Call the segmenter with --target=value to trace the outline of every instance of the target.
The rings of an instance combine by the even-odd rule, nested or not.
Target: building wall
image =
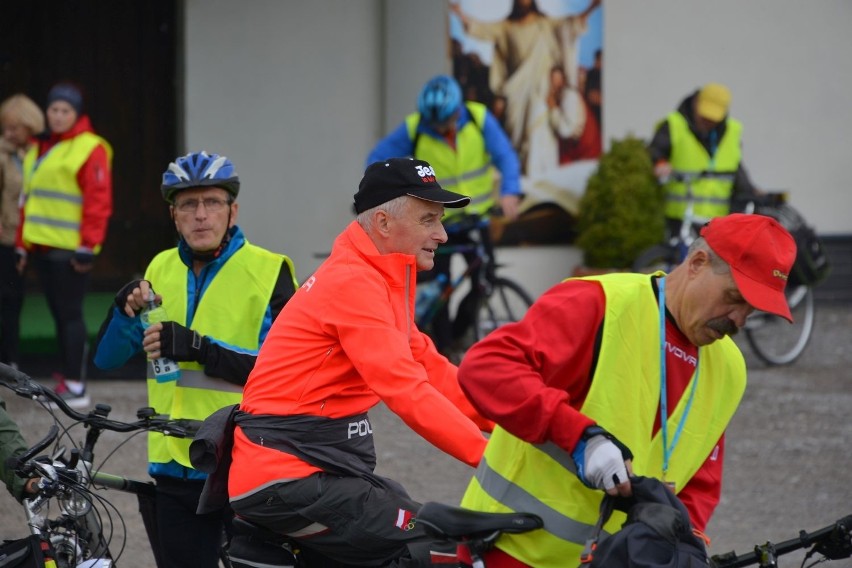
[[[186,0],[185,91],[185,137],[187,150],[204,148],[231,156],[243,180],[240,220],[251,241],[292,255],[300,278],[308,276],[351,217],[351,199],[363,170],[363,159],[375,141],[413,109],[419,87],[432,74],[450,71],[447,49],[446,3],[438,0],[317,0],[310,2]],[[852,79],[847,69],[852,50],[846,31],[852,27],[852,2],[836,0],[802,3],[795,0],[704,0],[604,0],[605,74],[605,139],[629,134],[650,138],[654,125],[686,95],[708,80],[726,83],[733,90],[732,115],[744,121],[744,160],[755,182],[766,189],[789,189],[792,203],[824,234],[852,234],[852,192],[847,191],[848,133],[852,131],[852,106],[847,102]],[[540,290],[570,272],[579,255],[556,247],[545,253],[558,256],[545,272],[524,270],[531,289]]]

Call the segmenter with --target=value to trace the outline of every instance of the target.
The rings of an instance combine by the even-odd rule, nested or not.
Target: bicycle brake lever
[[[831,560],[842,559],[852,557],[852,514],[836,522],[832,531],[823,539],[815,544],[814,551]]]

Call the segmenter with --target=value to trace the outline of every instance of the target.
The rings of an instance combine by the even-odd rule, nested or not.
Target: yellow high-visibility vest
[[[42,245],[68,250],[76,250],[80,243],[83,202],[83,192],[77,180],[78,172],[98,145],[105,146],[110,164],[112,159],[112,148],[106,140],[91,132],[84,132],[74,137],[59,142],[38,160],[38,148],[34,145],[27,153],[23,161],[24,181],[24,225],[22,236],[24,243]],[[99,245],[93,252],[99,253]]]
[[[466,106],[472,118],[456,134],[455,149],[443,141],[428,135],[418,135],[417,130],[421,117],[419,113],[414,113],[405,118],[410,139],[415,142],[414,157],[429,162],[443,188],[470,197],[472,202],[463,211],[485,214],[494,206],[494,193],[495,181],[490,154],[486,151],[484,138],[482,132],[486,115],[486,107],[480,103],[466,102]]]
[[[667,117],[672,149],[670,159],[671,166],[676,171],[699,172],[703,171],[734,172],[738,169],[741,159],[741,145],[742,125],[738,120],[727,118],[725,132],[718,144],[715,154],[711,157],[707,150],[691,131],[685,117],[680,112],[673,112]],[[692,182],[695,221],[699,222],[726,215],[730,212],[730,200],[733,189],[733,181],[707,178]],[[672,219],[683,219],[687,207],[686,188],[685,183],[672,181],[666,184],[666,193],[665,216]]]
[[[224,343],[249,350],[258,350],[262,323],[283,262],[289,264],[291,276],[295,274],[292,262],[288,257],[252,245],[248,241],[222,265],[202,297],[193,317],[192,328],[200,334],[212,336]],[[170,415],[172,419],[190,419],[203,420],[222,407],[239,403],[242,398],[242,387],[220,378],[205,375],[203,365],[196,362],[178,362],[182,373],[177,381],[159,383],[154,379],[150,363],[147,382],[149,403],[158,413]],[[177,247],[159,253],[148,266],[145,277],[163,298],[163,306],[173,321],[186,326],[188,267],[181,261]],[[148,446],[149,463],[167,463],[173,460],[187,467],[192,467],[188,454],[190,440],[170,437],[157,433],[149,433]]]
[[[585,487],[576,476],[574,462],[569,454],[551,442],[536,445],[525,442],[498,427],[491,436],[482,461],[461,502],[462,507],[489,512],[532,512],[544,519],[544,528],[521,534],[504,534],[496,542],[497,547],[526,564],[538,568],[555,568],[578,565],[581,552],[596,523],[603,492]],[[660,398],[660,345],[658,305],[647,275],[613,274],[587,278],[601,281],[606,297],[606,308],[599,356],[591,386],[581,411],[626,444],[634,452],[633,469],[636,475],[661,478],[663,457],[661,433],[652,433]],[[745,363],[739,350],[729,337],[701,348],[698,362],[700,379],[678,443],[671,456],[667,479],[682,489],[702,465],[721,437],[745,389]],[[669,432],[676,429],[685,410],[691,383],[668,418]],[[610,534],[618,530],[627,517],[616,511],[603,529]]]

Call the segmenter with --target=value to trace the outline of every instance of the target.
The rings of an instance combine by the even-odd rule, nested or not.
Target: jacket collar
[[[228,260],[231,256],[245,244],[246,240],[240,228],[235,225],[229,229],[230,237],[229,241],[218,257],[210,261],[208,265],[222,264]],[[193,265],[193,259],[192,252],[185,240],[181,237],[178,243],[178,248],[180,259],[185,265],[191,269]]]
[[[352,221],[348,227],[335,239],[334,250],[349,251],[357,255],[380,272],[388,283],[393,286],[404,286],[408,283],[407,279],[411,278],[411,289],[416,279],[416,260],[414,255],[400,253],[380,254],[372,240],[357,221]]]

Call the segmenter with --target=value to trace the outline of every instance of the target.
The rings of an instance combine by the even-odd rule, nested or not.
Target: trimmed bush
[[[620,140],[613,140],[609,151],[602,155],[598,169],[590,178],[580,204],[578,225],[579,235],[575,244],[583,250],[585,266],[593,268],[627,269],[642,250],[659,242],[664,238],[663,189],[654,176],[652,164],[644,142],[632,136]]]

